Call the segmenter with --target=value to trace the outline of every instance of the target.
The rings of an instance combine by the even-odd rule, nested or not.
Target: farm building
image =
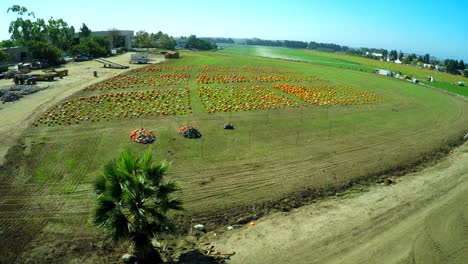
[[[134,34],[134,30],[111,30],[107,31],[93,31],[91,32],[91,36],[107,37],[110,41],[110,45],[109,48],[111,49],[118,48],[122,48],[131,49],[132,47],[132,42]],[[79,33],[75,33],[75,39],[79,44]]]
[[[377,74],[385,76],[393,76],[393,73],[391,71],[380,69],[378,69],[376,70]]]
[[[10,63],[15,64],[21,62],[25,62],[32,59],[28,51],[27,47],[13,47],[9,48],[4,48],[3,51],[9,54],[10,59]]]

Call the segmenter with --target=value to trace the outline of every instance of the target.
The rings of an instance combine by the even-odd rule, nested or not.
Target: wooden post
[[[330,139],[331,135],[331,124],[329,116],[329,105],[327,105],[327,115],[328,129],[329,127],[328,132],[328,139]]]
[[[300,123],[302,124],[303,119],[302,116],[303,118],[302,113],[303,110],[301,106],[300,111]]]
[[[204,141],[202,136],[201,141],[201,156],[203,160],[204,157]]]

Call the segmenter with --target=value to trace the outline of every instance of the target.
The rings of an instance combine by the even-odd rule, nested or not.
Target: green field
[[[234,54],[267,57],[298,61],[302,61],[314,64],[324,65],[360,71],[373,72],[376,68],[383,69],[387,69],[393,71],[399,71],[406,75],[410,75],[421,80],[426,80],[427,76],[433,76],[437,82],[432,83],[426,82],[428,85],[468,97],[468,87],[461,87],[456,85],[458,81],[465,81],[466,83],[467,78],[430,70],[417,68],[417,67],[392,63],[388,62],[383,62],[357,56],[346,55],[341,53],[330,53],[311,50],[278,48],[273,47],[255,46],[233,46],[224,49],[220,52]]]
[[[305,191],[339,188],[355,180],[375,175],[387,170],[410,164],[462,137],[466,133],[468,121],[468,104],[459,98],[437,90],[366,72],[374,66],[339,56],[299,50],[271,49],[243,48],[232,47],[220,52],[181,52],[182,59],[167,61],[163,65],[167,71],[181,70],[185,79],[179,82],[174,75],[157,72],[133,72],[106,87],[82,90],[50,110],[25,133],[22,144],[11,151],[5,168],[0,173],[3,201],[0,205],[0,227],[2,238],[11,242],[2,244],[2,252],[11,252],[5,259],[25,263],[33,257],[56,262],[65,251],[70,257],[77,248],[76,260],[88,259],[88,263],[107,260],[116,249],[90,247],[104,238],[89,222],[90,214],[94,204],[93,181],[107,161],[117,157],[122,150],[142,151],[149,147],[131,142],[129,132],[140,127],[152,129],[156,135],[156,143],[151,146],[155,159],[171,161],[169,176],[180,182],[183,191],[180,195],[185,203],[184,217],[196,222],[205,221],[209,227],[241,216],[244,209],[287,198],[293,194]],[[307,95],[310,100],[302,100],[297,93],[287,93],[271,85],[287,83],[321,90],[327,84],[326,93],[315,92]],[[356,104],[342,104],[345,100],[328,99],[334,91],[334,87],[345,87],[333,96],[375,95],[379,100],[358,99]],[[204,137],[196,140],[185,139],[176,133],[184,125],[197,126]],[[200,66],[223,66],[208,73],[217,83],[199,83]],[[250,77],[257,74],[290,80],[284,81],[262,82]],[[270,54],[280,50],[282,60],[249,56]],[[177,97],[149,97],[155,90],[165,95],[178,91]],[[122,99],[114,100],[115,96],[102,96],[109,93],[122,93]],[[235,126],[235,130],[223,130],[223,125],[230,122]],[[207,103],[218,110],[208,114]],[[239,81],[235,83],[219,83],[219,80]],[[321,98],[320,104],[313,104],[313,98]],[[172,111],[180,103],[182,109]],[[439,77],[449,80],[451,76]]]

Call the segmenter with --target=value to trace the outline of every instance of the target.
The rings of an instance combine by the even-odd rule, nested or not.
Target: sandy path
[[[300,208],[290,213],[277,213],[259,220],[254,227],[244,227],[224,233],[213,244],[217,250],[224,252],[236,251],[237,253],[229,263],[411,263],[466,263],[468,254],[468,143],[450,155],[448,159],[434,167],[400,178],[398,184],[390,186],[378,186],[370,191],[350,199],[336,198]]]
[[[2,164],[6,153],[10,147],[16,144],[21,133],[33,120],[50,107],[76,92],[94,83],[99,82],[129,70],[144,66],[131,64],[129,69],[122,70],[116,69],[103,68],[101,63],[93,61],[85,62],[72,62],[63,66],[69,70],[69,76],[50,82],[41,82],[40,85],[49,85],[49,88],[34,94],[25,96],[18,101],[4,104],[0,104],[0,164]],[[126,53],[121,55],[109,58],[110,60],[127,65],[130,59],[131,53]],[[12,79],[7,80],[0,80],[0,87],[9,87],[12,83]],[[165,60],[160,56],[155,56],[151,59],[151,63],[157,63]],[[98,71],[98,78],[94,77],[93,72]],[[40,71],[32,73],[42,73]]]

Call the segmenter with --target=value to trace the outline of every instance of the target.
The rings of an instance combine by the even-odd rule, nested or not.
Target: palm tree
[[[93,217],[94,224],[98,227],[110,230],[110,237],[115,241],[129,238],[133,247],[133,253],[137,258],[139,264],[151,262],[156,263],[161,262],[161,256],[153,247],[151,241],[158,233],[172,231],[174,227],[168,218],[167,213],[171,210],[183,210],[181,201],[172,197],[173,193],[180,190],[176,182],[164,180],[164,175],[168,167],[168,163],[152,164],[152,152],[149,150],[141,154],[123,152],[118,160],[111,161],[104,167],[104,173],[95,181],[95,189],[97,196],[97,205]]]

